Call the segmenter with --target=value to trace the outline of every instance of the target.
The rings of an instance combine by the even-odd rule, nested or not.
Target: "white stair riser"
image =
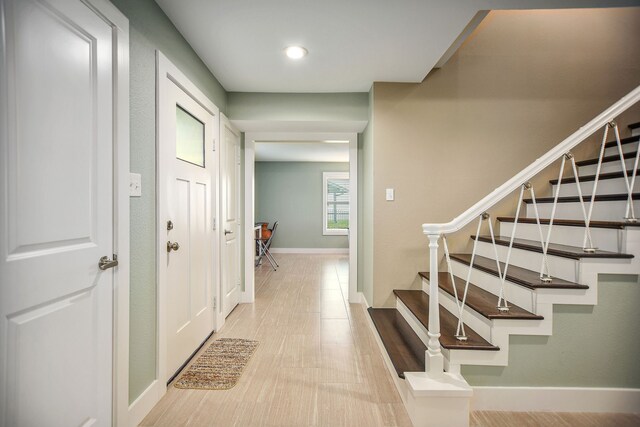
[[[627,203],[624,201],[595,201],[591,220],[619,221],[623,220]],[[584,219],[580,202],[571,202],[567,203],[558,203],[555,218],[566,219]],[[538,210],[541,218],[550,218],[553,203],[538,203]],[[527,203],[526,215],[530,218],[535,218],[535,214],[532,203]],[[637,216],[640,215],[640,200],[634,200],[634,208]],[[584,208],[588,209],[589,205],[587,201]]]
[[[508,300],[531,312],[535,312],[536,295],[534,290],[506,281],[505,284]],[[472,269],[471,278],[472,283],[493,294],[498,295],[500,291],[500,280],[494,275],[476,269]],[[463,280],[462,284],[466,279],[469,269],[468,265],[452,260],[452,267],[455,275]],[[499,298],[496,295],[496,306]]]
[[[577,281],[578,265],[579,261],[572,259],[548,255],[548,262],[551,276],[560,278],[571,281]],[[510,260],[510,264],[538,272],[540,269],[543,257],[541,253],[520,249],[512,248]],[[492,243],[478,242],[477,254],[489,258],[495,259]],[[497,245],[498,257],[503,263],[506,259],[508,248],[505,246]]]
[[[601,228],[591,228],[592,243],[600,249],[617,252],[624,252],[623,242],[626,230]],[[583,246],[584,233],[585,227],[561,226],[554,223],[551,235],[551,243],[562,244],[579,247]],[[516,230],[516,238],[535,240],[539,240],[539,232],[537,224],[528,224],[518,223]],[[513,230],[513,223],[509,222],[500,222],[500,235],[505,238],[509,239]],[[543,236],[546,238],[549,226],[543,224],[541,227],[543,232]]]
[[[491,321],[469,307],[465,307],[463,314],[463,320],[465,327],[469,327],[478,333],[487,341],[491,342]],[[456,303],[455,298],[441,289],[439,289],[439,299],[440,305],[457,318],[458,318],[458,309]],[[428,289],[429,280],[423,279],[423,281],[427,286],[424,288]]]
[[[637,128],[633,130],[631,132],[632,137],[633,136],[640,136],[640,128]]]
[[[599,180],[597,190],[597,195],[608,194],[623,194],[627,192],[627,188],[624,177],[619,178]],[[560,197],[565,196],[577,196],[578,194],[577,187],[575,182],[570,182],[568,183],[562,183],[560,187]],[[591,196],[594,188],[594,181],[580,182],[580,186],[583,196]],[[634,192],[640,191],[640,176],[637,177],[634,183]],[[553,185],[553,195],[555,195],[557,185]],[[630,183],[633,176],[629,175],[628,178]]]
[[[606,162],[602,164],[601,169],[601,174],[605,173],[609,173],[618,172],[622,170],[622,164],[619,160],[612,162]],[[578,171],[581,176],[591,175],[595,175],[597,168],[597,163],[592,165],[582,166],[578,168]],[[636,159],[630,158],[625,158],[625,166],[627,170],[632,170]],[[565,168],[569,170],[572,168],[568,164]]]
[[[638,142],[635,142],[631,143],[623,144],[622,147],[624,153],[634,152],[636,151],[638,147]],[[609,147],[605,149],[605,156],[610,156],[619,154],[618,147],[616,146],[612,146],[614,147]],[[599,150],[598,153],[599,155]]]

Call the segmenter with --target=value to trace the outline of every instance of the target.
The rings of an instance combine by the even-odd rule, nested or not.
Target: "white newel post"
[[[439,340],[440,334],[438,277],[438,246],[439,234],[428,234],[429,241],[430,263],[429,290],[429,315],[428,334],[429,338],[426,355],[426,371],[430,377],[435,378],[442,374],[444,369],[444,361]]]
[[[440,334],[438,275],[438,241],[441,235],[438,231],[424,230],[429,240],[429,260],[430,264],[429,287],[429,301],[428,340],[425,361],[425,372],[405,372],[405,382],[407,386],[407,392],[404,398],[405,405],[414,426],[427,427],[468,427],[470,402],[473,393],[472,389],[460,374],[449,372],[444,372],[444,358],[439,340]]]

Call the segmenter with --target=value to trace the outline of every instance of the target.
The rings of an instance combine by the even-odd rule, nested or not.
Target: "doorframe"
[[[212,239],[213,269],[211,288],[211,296],[219,296],[220,282],[219,248],[220,246],[218,229],[219,191],[219,148],[218,150],[220,116],[218,107],[193,83],[160,51],[156,50],[156,185],[156,239],[157,249],[156,253],[157,285],[157,309],[156,378],[152,383],[131,406],[135,416],[129,419],[128,425],[137,425],[166,392],[166,362],[167,328],[166,324],[167,312],[167,291],[166,276],[160,271],[160,259],[164,252],[161,243],[167,230],[161,226],[161,218],[166,217],[166,202],[165,198],[167,193],[166,182],[163,175],[166,165],[160,160],[160,150],[162,125],[171,84],[177,85],[201,106],[214,116],[214,128],[211,133],[213,137],[213,162],[215,170],[212,176],[212,182],[211,209],[213,221]],[[215,307],[214,312],[212,330],[219,330],[218,318]]]
[[[113,270],[113,306],[112,391],[112,425],[128,426],[129,416],[129,315],[130,271],[130,219],[129,196],[130,123],[129,108],[129,19],[108,0],[80,0],[112,27],[113,131],[113,219],[114,223],[113,238],[113,252],[118,255],[118,267]]]
[[[236,208],[238,215],[238,245],[239,269],[240,289],[239,303],[243,303],[243,282],[242,278],[243,274],[243,248],[245,243],[244,236],[245,235],[243,226],[245,217],[242,213],[242,169],[242,134],[238,129],[228,118],[224,113],[220,113],[220,153],[222,152],[223,136],[224,127],[227,126],[238,136],[238,169],[236,178],[238,195]],[[221,273],[220,292],[218,298],[219,303],[218,305],[219,309],[216,313],[220,328],[224,323],[226,318],[223,309],[224,290],[222,280],[222,271]],[[219,218],[223,218],[223,211],[222,188],[220,188],[220,201]],[[222,253],[225,242],[221,237],[220,242],[220,256],[222,264]],[[220,162],[219,174],[221,180],[222,178],[222,159]],[[222,186],[222,180],[219,185]]]
[[[330,140],[349,140],[349,148],[350,197],[349,232],[349,286],[348,299],[350,303],[361,303],[361,298],[357,290],[357,283],[358,225],[358,134],[354,132],[246,132],[244,144],[245,149],[244,220],[245,247],[244,251],[245,287],[241,295],[241,303],[252,303],[255,299],[255,272],[254,261],[255,253],[253,249],[255,244],[254,238],[255,208],[255,141],[307,141]]]

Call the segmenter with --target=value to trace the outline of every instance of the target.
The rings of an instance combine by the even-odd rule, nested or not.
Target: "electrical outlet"
[[[141,174],[135,173],[130,173],[130,197],[141,197]]]

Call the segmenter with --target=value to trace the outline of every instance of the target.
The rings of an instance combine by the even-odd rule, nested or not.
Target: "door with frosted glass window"
[[[162,107],[172,109],[174,113],[165,115],[171,118],[166,128],[175,138],[175,144],[168,144],[170,163],[167,179],[167,197],[166,240],[158,243],[164,248],[166,244],[167,310],[167,379],[172,377],[209,335],[213,329],[214,314],[212,288],[213,279],[212,210],[212,184],[215,170],[213,154],[213,116],[179,87],[171,83],[169,104]]]

